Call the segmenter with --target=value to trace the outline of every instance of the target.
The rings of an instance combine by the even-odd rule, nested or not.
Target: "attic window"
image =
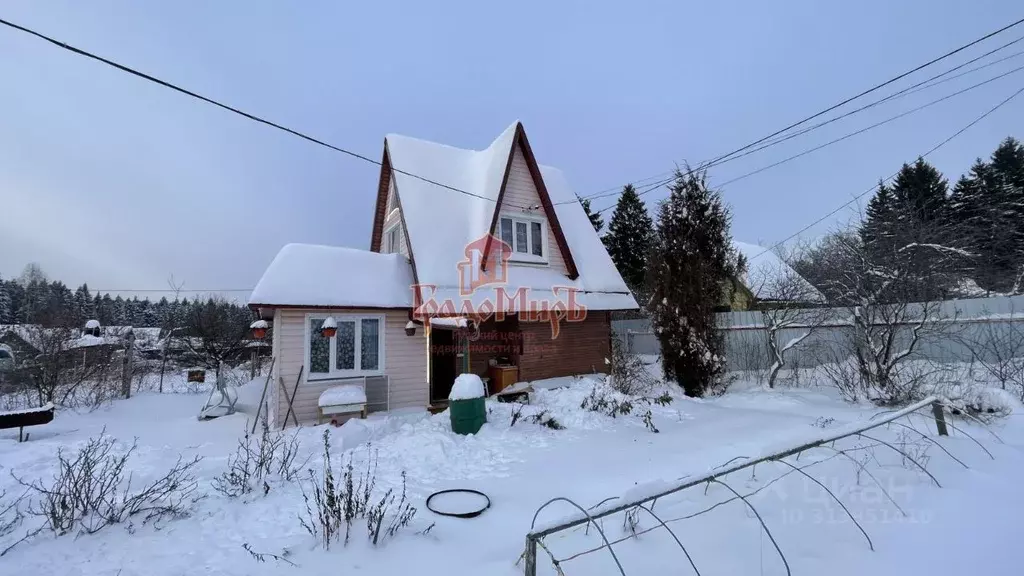
[[[543,219],[539,219],[508,216],[502,216],[500,220],[500,236],[503,242],[511,247],[511,261],[515,261],[539,263],[547,263],[546,247],[547,243],[547,224]]]
[[[385,253],[400,253],[400,233],[399,226],[395,225],[385,232]]]

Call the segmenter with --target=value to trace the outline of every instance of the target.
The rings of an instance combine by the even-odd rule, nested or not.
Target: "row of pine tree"
[[[82,326],[87,320],[94,319],[106,326],[166,327],[183,325],[197,308],[210,305],[210,301],[199,299],[190,300],[186,298],[169,300],[165,297],[155,302],[148,299],[112,297],[108,294],[92,294],[85,283],[73,291],[61,281],[49,281],[37,265],[29,265],[19,279],[0,279],[0,324],[41,324],[47,326]],[[230,308],[224,311],[241,323],[248,324],[253,314],[243,306],[218,300],[215,305]]]
[[[859,280],[876,301],[891,297],[906,298],[905,302],[948,297],[972,282],[991,292],[1019,292],[1024,271],[1024,145],[1009,137],[999,145],[988,161],[978,160],[968,174],[958,179],[951,192],[947,181],[939,171],[923,159],[903,166],[890,183],[881,182],[856,230],[838,233],[854,240]],[[680,384],[689,395],[702,395],[719,383],[724,368],[721,336],[715,328],[714,311],[721,301],[723,286],[747,266],[731,245],[730,214],[719,191],[708,188],[703,170],[676,172],[668,198],[659,202],[655,220],[632,185],[625,186],[602,238],[615,265],[649,315],[660,342],[664,375]],[[599,234],[604,224],[600,214],[591,212],[588,199],[579,200]],[[891,292],[892,279],[899,276],[900,294]],[[830,248],[822,244],[811,251],[814,258]],[[807,277],[813,284],[835,271],[824,270],[823,278]],[[798,270],[810,268],[794,261]],[[888,296],[878,289],[888,285]]]
[[[1002,141],[987,161],[979,158],[967,174],[960,177],[951,190],[947,179],[933,166],[923,159],[904,165],[890,183],[882,182],[867,206],[857,233],[872,261],[881,267],[898,259],[900,250],[906,251],[908,246],[926,246],[928,250],[916,250],[913,256],[927,285],[919,297],[945,296],[952,293],[969,279],[988,292],[1004,293],[1024,290],[1024,146],[1011,136]],[[655,238],[655,224],[646,206],[632,185],[627,185],[620,196],[602,238],[612,259],[628,285],[636,292],[643,292],[651,248]],[[604,224],[601,214],[590,211],[589,199],[580,200],[599,234]]]
[[[877,192],[867,205],[864,221],[859,231],[861,240],[874,261],[884,264],[898,258],[898,252],[909,245],[929,247],[916,255],[923,277],[930,278],[938,295],[950,291],[963,280],[971,279],[983,290],[999,293],[1018,291],[1024,266],[1024,146],[1014,138],[1006,138],[991,155],[988,161],[978,159],[967,174],[960,177],[950,192],[948,182],[938,170],[923,159],[903,166],[891,184],[881,183]]]

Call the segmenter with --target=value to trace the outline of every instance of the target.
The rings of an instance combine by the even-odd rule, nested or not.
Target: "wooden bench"
[[[365,419],[367,415],[367,402],[365,390],[365,378],[359,378],[342,381],[345,383],[330,387],[321,394],[318,400],[318,424],[322,424],[325,417],[330,417],[333,422],[336,416],[350,414],[359,414],[361,418]]]
[[[27,426],[33,426],[45,424],[51,422],[54,416],[54,404],[48,403],[41,407],[5,412],[0,412],[0,429],[19,428],[19,442],[27,441],[28,435],[24,433],[23,428]]]

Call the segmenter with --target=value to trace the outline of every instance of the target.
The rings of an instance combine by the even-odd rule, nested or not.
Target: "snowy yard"
[[[269,488],[231,499],[213,489],[253,412],[263,384],[259,381],[241,387],[239,413],[207,422],[195,419],[205,395],[146,393],[92,412],[59,412],[52,424],[32,429],[30,442],[16,443],[17,430],[0,431],[0,490],[11,496],[23,491],[11,474],[27,480],[50,479],[58,449],[73,452],[104,429],[126,449],[136,437],[139,445],[130,462],[135,483],[164,474],[180,456],[202,456],[197,469],[199,500],[188,517],[144,525],[136,520],[88,535],[42,533],[0,558],[0,574],[174,575],[203,573],[226,574],[522,574],[522,565],[516,566],[535,510],[552,497],[565,496],[588,507],[644,484],[700,474],[737,457],[757,455],[768,447],[791,445],[874,415],[878,408],[845,403],[825,388],[768,390],[740,384],[723,396],[701,401],[675,397],[668,406],[651,405],[655,434],[634,414],[615,418],[579,408],[595,383],[585,378],[567,388],[537,391],[523,416],[545,410],[565,428],[556,430],[522,418],[510,427],[514,406],[488,402],[488,422],[477,436],[461,437],[450,433],[447,414],[396,413],[353,421],[340,428],[309,427],[298,430],[300,462],[320,474],[323,430],[329,429],[336,478],[349,457],[358,472],[374,454],[378,463],[376,490],[401,489],[403,471],[417,514],[408,528],[373,548],[362,531],[324,551],[298,521],[306,510],[299,482],[269,481]],[[1019,574],[1017,511],[1024,510],[1024,495],[1017,486],[1024,473],[1024,424],[1018,411],[991,426],[1007,444],[1002,445],[980,426],[954,420],[994,454],[994,461],[960,432],[940,441],[970,469],[897,427],[875,430],[876,435],[917,455],[942,484],[941,489],[893,452],[880,448],[854,451],[907,513],[902,517],[848,458],[832,458],[807,470],[840,497],[874,542],[875,552],[838,505],[810,480],[793,473],[750,498],[785,554],[794,574]],[[703,574],[786,574],[785,569],[754,515],[738,500],[703,515],[670,524]],[[693,571],[667,532],[655,530],[614,546],[627,574],[687,574]],[[472,488],[488,494],[492,506],[477,519],[437,517],[422,505],[431,492],[451,488]],[[707,508],[732,496],[723,486],[700,486],[658,501],[655,510],[663,518],[677,518]],[[579,529],[551,536],[544,542],[556,557],[565,558],[599,544],[596,531]],[[742,495],[762,487],[788,471],[780,464],[767,464],[729,476],[726,481]],[[563,563],[565,575],[619,574],[606,549]],[[621,514],[602,522],[611,540],[625,536]],[[22,527],[0,541],[0,551],[41,520],[29,516]],[[542,522],[572,514],[570,506],[554,505],[543,512]],[[811,450],[792,462],[802,465],[834,455],[826,450]],[[556,573],[544,551],[538,555],[539,575]],[[260,562],[244,548],[285,558]],[[934,436],[934,423],[921,418],[916,427]],[[851,448],[868,442],[848,439],[836,447]],[[638,530],[652,527],[651,518],[640,517]]]

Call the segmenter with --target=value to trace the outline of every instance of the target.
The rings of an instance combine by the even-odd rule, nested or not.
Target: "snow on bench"
[[[32,408],[0,412],[0,429],[19,428],[19,442],[27,440],[28,436],[24,434],[24,427],[40,425],[48,423],[52,421],[54,416],[54,404],[48,403],[43,406]]]
[[[366,407],[367,401],[365,391],[365,379],[363,384],[344,384],[328,388],[318,398],[318,425],[327,416],[339,414],[359,413],[362,419],[366,417]]]

